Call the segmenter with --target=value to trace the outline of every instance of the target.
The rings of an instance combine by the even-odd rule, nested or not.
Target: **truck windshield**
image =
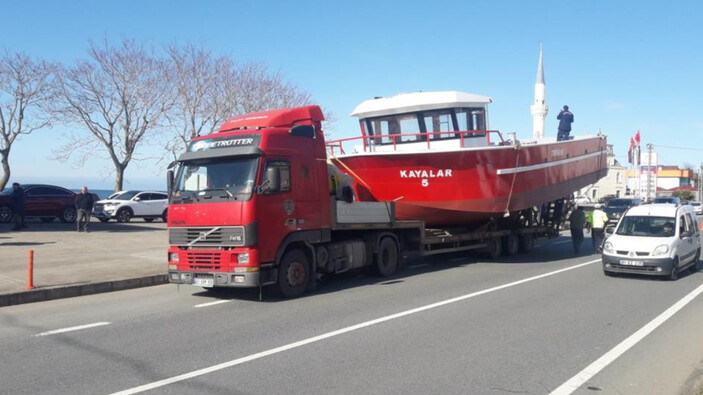
[[[183,162],[180,167],[174,183],[174,199],[193,199],[197,201],[205,201],[248,200],[252,195],[258,161],[258,158],[214,158],[203,160]]]
[[[619,235],[630,236],[653,237],[670,237],[674,236],[676,219],[672,217],[635,216],[625,216],[621,221],[616,232]]]

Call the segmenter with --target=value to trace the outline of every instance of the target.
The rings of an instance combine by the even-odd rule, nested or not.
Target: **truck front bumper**
[[[229,272],[204,272],[168,271],[168,278],[170,283],[180,284],[184,284],[208,288],[217,287],[248,288],[269,284],[273,282],[273,271],[269,269],[261,269],[260,271],[239,273]]]
[[[674,264],[674,259],[669,257],[653,258],[628,257],[622,256],[614,256],[603,254],[602,257],[603,270],[608,272],[617,273],[628,273],[657,276],[668,275],[670,274]]]

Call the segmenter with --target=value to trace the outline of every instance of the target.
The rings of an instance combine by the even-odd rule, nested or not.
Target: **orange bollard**
[[[26,289],[30,290],[34,289],[33,280],[33,265],[34,251],[30,249],[28,253],[28,263],[27,282]]]

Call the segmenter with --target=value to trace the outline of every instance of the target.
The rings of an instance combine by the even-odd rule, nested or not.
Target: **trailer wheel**
[[[526,253],[530,252],[534,245],[534,236],[531,234],[525,234],[519,237],[519,251],[522,253]]]
[[[293,249],[285,253],[278,269],[278,278],[277,285],[279,293],[286,298],[294,298],[300,296],[306,291],[308,282],[308,277],[310,273],[310,265],[307,257],[305,253],[298,249]]]
[[[398,267],[398,259],[399,257],[398,246],[394,238],[390,237],[385,237],[379,242],[378,251],[374,258],[374,266],[378,275],[382,277],[387,277],[395,273]]]
[[[502,245],[503,254],[507,256],[512,256],[517,254],[519,246],[519,240],[517,235],[510,234],[502,238],[503,246]]]
[[[494,259],[498,258],[501,254],[502,250],[502,241],[500,237],[495,237],[487,240],[486,249],[490,258]]]

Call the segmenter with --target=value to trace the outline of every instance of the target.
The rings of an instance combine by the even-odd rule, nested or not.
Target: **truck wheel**
[[[279,293],[286,298],[294,298],[303,294],[307,290],[308,277],[310,274],[310,265],[307,256],[303,252],[298,249],[292,249],[285,254],[282,259],[278,271],[278,280],[277,285]]]
[[[534,245],[534,236],[531,234],[526,234],[519,237],[519,251],[522,253],[526,253],[530,252]]]
[[[5,223],[5,222],[9,222],[12,220],[13,216],[13,211],[10,207],[4,206],[0,208],[0,222]]]
[[[382,277],[387,277],[393,274],[398,269],[398,261],[399,255],[397,243],[392,237],[384,237],[379,244],[377,253],[374,258],[374,267],[378,275]]]
[[[124,223],[130,222],[132,216],[132,212],[127,208],[122,208],[117,212],[116,216],[117,222]]]
[[[487,240],[486,249],[490,258],[494,259],[498,258],[501,254],[502,250],[502,241],[500,237],[495,237]]]
[[[513,256],[517,254],[519,246],[519,240],[517,235],[510,234],[502,238],[503,246],[502,245],[503,254],[507,256]]]
[[[77,215],[76,209],[72,207],[65,207],[61,212],[60,216],[59,217],[60,221],[66,223],[71,223],[75,222]]]

